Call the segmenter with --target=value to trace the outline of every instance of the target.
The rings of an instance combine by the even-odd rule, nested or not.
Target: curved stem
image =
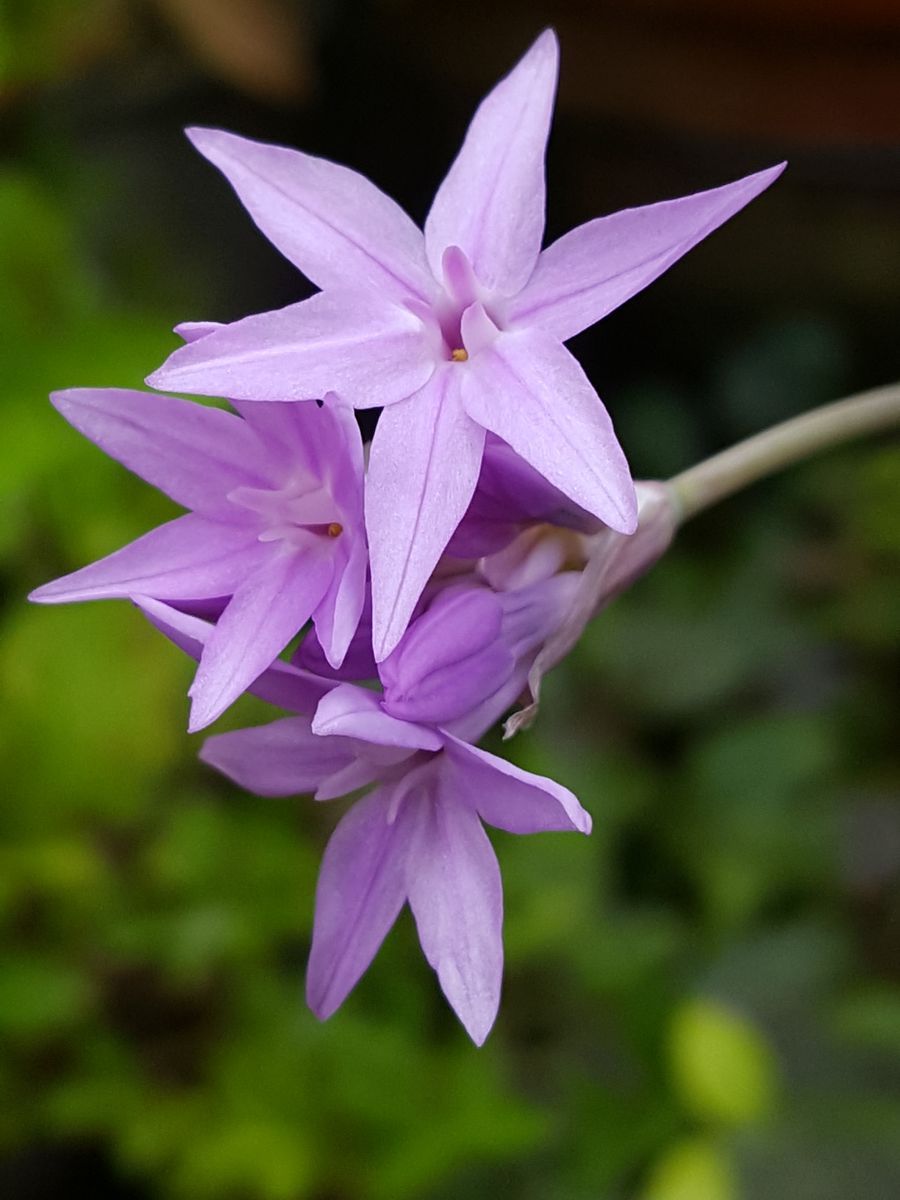
[[[680,509],[680,518],[682,522],[756,481],[817,452],[866,434],[878,432],[900,425],[900,383],[862,393],[821,407],[779,424],[697,464],[671,479],[669,485]]]

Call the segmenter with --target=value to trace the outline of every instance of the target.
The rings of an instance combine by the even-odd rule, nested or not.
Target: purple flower
[[[192,511],[160,527],[100,561],[37,589],[30,598],[48,603],[141,595],[185,605],[219,599],[222,612],[204,648],[192,689],[191,730],[208,725],[258,677],[311,617],[329,664],[339,666],[358,625],[366,594],[367,555],[362,509],[363,463],[361,439],[352,410],[332,397],[330,403],[238,405],[241,416],[172,397],[115,389],[78,389],[56,393],[52,401],[68,421],[112,456]]]
[[[356,407],[384,406],[372,447],[365,497],[371,559],[375,658],[384,660],[402,636],[422,589],[473,497],[487,430],[504,441],[563,494],[616,531],[631,533],[638,517],[630,474],[604,406],[564,342],[626,301],[772,182],[783,168],[779,166],[711,191],[590,221],[541,251],[545,204],[544,155],[556,86],[558,51],[555,35],[549,29],[483,101],[425,222],[424,236],[401,209],[366,179],[331,162],[208,128],[188,131],[195,146],[224,173],[262,232],[323,291],[304,302],[232,323],[179,350],[149,380],[154,386],[258,401],[307,399],[334,389]]]
[[[343,683],[322,699],[313,718],[290,717],[261,728],[236,731],[209,738],[200,756],[245,788],[267,795],[284,795],[315,789],[316,799],[329,799],[365,785],[377,785],[341,819],[326,849],[317,886],[314,930],[307,979],[309,1005],[322,1020],[333,1014],[365,971],[406,900],[411,905],[425,957],[437,973],[445,995],[475,1043],[482,1044],[496,1017],[502,976],[502,892],[498,863],[480,822],[518,834],[555,830],[590,831],[590,818],[570,791],[550,780],[525,772],[434,725],[395,718],[374,692]]]
[[[518,834],[564,829],[590,832],[590,818],[569,790],[466,744],[496,720],[521,688],[533,654],[571,602],[577,578],[561,576],[516,594],[497,595],[480,585],[454,585],[436,595],[382,668],[384,693],[324,680],[284,662],[275,663],[252,685],[256,694],[295,711],[316,712],[211,737],[200,756],[241,786],[267,797],[312,792],[318,800],[333,799],[363,787],[375,787],[340,820],[325,852],[317,889],[314,931],[307,977],[307,998],[312,1009],[322,1020],[333,1014],[363,974],[406,900],[413,911],[423,949],[450,1003],[476,1044],[482,1044],[496,1016],[502,976],[502,889],[497,861],[481,822]],[[206,622],[148,599],[136,600],[155,625],[191,655],[200,656],[213,628]]]
[[[314,1012],[324,1020],[338,1008],[368,966],[406,900],[410,902],[425,957],[437,973],[447,999],[477,1045],[483,1042],[496,1016],[502,975],[502,894],[498,863],[480,821],[519,834],[556,830],[590,831],[590,818],[569,791],[550,780],[530,774],[442,730],[388,716],[373,692],[343,683],[322,700],[311,723],[308,717],[285,718],[270,725],[213,736],[206,743],[200,756],[246,789],[265,795],[287,795],[314,790],[317,800],[329,799],[368,784],[378,785],[341,819],[326,849],[317,886],[314,931],[307,977],[307,999]]]

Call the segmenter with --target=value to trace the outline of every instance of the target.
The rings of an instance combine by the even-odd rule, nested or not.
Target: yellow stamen
[[[451,356],[452,361],[457,362],[465,362],[469,358],[467,351],[463,348],[452,349]]]
[[[343,531],[343,527],[340,523],[332,522],[327,526],[327,535],[330,537],[335,538],[341,535]]]

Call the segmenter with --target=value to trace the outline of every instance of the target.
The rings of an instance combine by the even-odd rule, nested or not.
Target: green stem
[[[680,508],[680,518],[682,522],[760,479],[823,450],[860,436],[900,426],[900,383],[856,395],[824,406],[779,424],[693,466],[668,481]]]

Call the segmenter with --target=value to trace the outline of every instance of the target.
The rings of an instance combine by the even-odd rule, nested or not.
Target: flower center
[[[331,494],[316,478],[306,471],[297,471],[278,489],[261,489],[250,487],[239,487],[228,494],[229,501],[258,515],[261,527],[258,537],[260,542],[283,541],[294,547],[309,545],[312,537],[340,538],[345,526],[335,518],[341,515]]]
[[[441,356],[453,362],[465,362],[484,345],[489,343],[496,334],[500,324],[494,311],[495,299],[479,282],[464,252],[458,246],[449,246],[442,258],[443,289],[431,309],[431,320],[436,323]],[[469,309],[480,314],[473,320],[466,320],[465,315]]]

